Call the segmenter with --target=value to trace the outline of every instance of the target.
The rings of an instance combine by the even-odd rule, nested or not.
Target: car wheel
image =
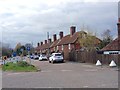
[[[51,63],[51,61],[48,62]]]
[[[61,63],[64,63],[64,60],[62,60]]]

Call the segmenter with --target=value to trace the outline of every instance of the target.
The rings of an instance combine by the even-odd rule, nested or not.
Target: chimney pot
[[[61,40],[63,38],[63,34],[62,30],[59,34]]]
[[[119,24],[120,22],[120,17],[118,20]]]
[[[70,29],[70,35],[72,36],[76,31],[76,27],[75,26],[71,26]]]
[[[41,45],[43,45],[43,42],[41,42]]]
[[[37,45],[39,48],[40,45],[38,41]]]
[[[57,39],[56,34],[53,35],[53,40],[56,41]]]
[[[118,50],[120,50],[120,45],[119,47],[120,43],[120,19],[119,17],[119,22],[117,23],[118,31]]]
[[[48,43],[51,43],[51,39],[48,39]]]
[[[47,40],[45,40],[45,44],[47,44]]]

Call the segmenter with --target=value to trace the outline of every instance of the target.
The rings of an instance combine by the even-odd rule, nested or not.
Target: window
[[[57,49],[58,51],[58,47],[57,45]]]
[[[64,50],[64,46],[62,44],[62,52]]]
[[[54,52],[56,49],[56,47],[54,47]]]
[[[68,45],[69,49],[71,49],[71,45],[70,44]]]
[[[55,54],[55,56],[63,56],[60,54]]]

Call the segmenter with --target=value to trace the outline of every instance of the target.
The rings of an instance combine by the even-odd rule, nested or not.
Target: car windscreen
[[[60,54],[55,54],[55,56],[63,56]]]

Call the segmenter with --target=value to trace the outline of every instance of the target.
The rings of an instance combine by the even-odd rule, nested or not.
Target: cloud
[[[96,3],[86,3],[85,4],[86,0],[82,0],[82,2],[81,2],[78,0],[72,1],[74,0],[65,0],[67,1],[61,0],[15,0],[9,1],[11,0],[4,0],[0,1],[0,22],[1,26],[0,27],[2,31],[3,36],[2,37],[3,42],[7,42],[11,44],[12,48],[13,47],[17,44],[16,43],[20,42],[24,44],[28,42],[33,42],[35,46],[38,43],[36,42],[45,41],[43,40],[47,39],[47,31],[48,33],[49,31],[51,39],[54,33],[58,34],[60,30],[61,31],[64,31],[64,35],[69,34],[69,28],[71,25],[75,25],[77,27],[77,31],[79,31],[83,25],[90,28],[91,31],[97,33],[97,34],[100,38],[101,33],[105,30],[108,29],[112,30],[115,38],[117,35],[117,27],[116,29],[117,17],[117,2],[103,2],[97,3],[99,0],[96,1]]]

